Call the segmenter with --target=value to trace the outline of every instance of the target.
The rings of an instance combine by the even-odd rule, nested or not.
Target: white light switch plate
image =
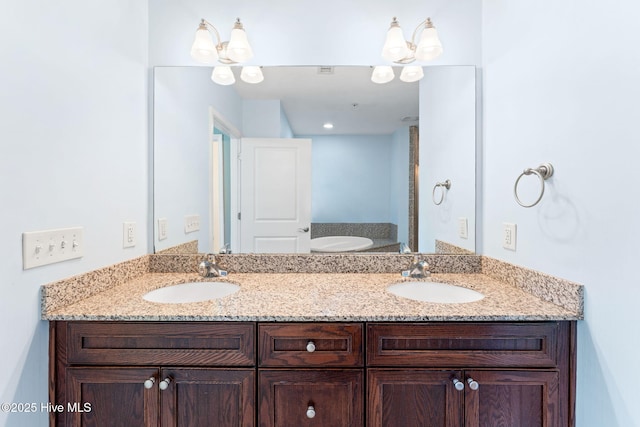
[[[185,233],[196,232],[194,231],[199,231],[200,227],[200,216],[198,215],[186,215],[185,218]]]
[[[134,247],[136,244],[136,222],[123,222],[123,248]]]
[[[460,238],[467,239],[468,237],[468,222],[467,218],[463,217],[458,218],[458,233]]]
[[[503,248],[515,251],[516,249],[516,224],[510,223],[503,223]]]
[[[159,218],[158,221],[158,240],[162,240],[167,239],[168,235],[168,220],[165,218]]]
[[[83,227],[74,227],[72,228],[55,229],[32,232],[24,232],[22,235],[23,259],[23,269],[28,269],[45,265],[77,258],[81,258],[84,254]]]

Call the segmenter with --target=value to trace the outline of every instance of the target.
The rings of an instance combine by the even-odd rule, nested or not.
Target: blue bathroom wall
[[[391,188],[390,180],[392,139],[390,135],[317,135],[304,137],[312,138],[312,222],[390,222],[392,216],[389,208]]]

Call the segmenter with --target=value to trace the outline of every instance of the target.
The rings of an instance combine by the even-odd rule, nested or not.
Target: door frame
[[[209,150],[210,172],[209,181],[210,185],[209,192],[209,211],[210,233],[209,239],[210,243],[210,249],[212,253],[218,253],[224,243],[223,239],[222,245],[214,246],[214,244],[220,240],[215,237],[214,232],[219,223],[219,218],[214,219],[217,205],[224,202],[221,198],[223,194],[215,195],[215,187],[217,183],[221,183],[223,178],[221,166],[222,159],[218,158],[216,150],[214,150],[216,138],[212,130],[216,128],[228,135],[231,141],[230,146],[230,178],[232,182],[238,183],[240,166],[240,140],[243,136],[240,130],[237,128],[213,107],[209,106],[209,146],[212,148]],[[237,252],[239,246],[240,230],[238,215],[239,211],[239,196],[240,186],[236,184],[236,192],[231,186],[230,199],[231,234],[230,239],[232,252]],[[224,230],[224,225],[222,225],[221,229]]]

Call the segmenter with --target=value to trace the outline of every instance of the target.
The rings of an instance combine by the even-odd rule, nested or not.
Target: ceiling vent
[[[318,74],[324,74],[322,75],[329,74],[334,74],[334,67],[332,66],[319,66],[318,69]]]

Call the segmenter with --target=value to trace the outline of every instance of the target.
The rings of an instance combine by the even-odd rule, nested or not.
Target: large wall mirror
[[[156,252],[172,252],[188,246],[188,251],[249,253],[264,252],[329,252],[352,251],[394,252],[404,251],[473,253],[475,249],[476,84],[474,66],[426,66],[424,79],[411,83],[399,81],[400,68],[396,69],[396,79],[386,84],[372,83],[370,66],[333,67],[263,67],[264,81],[258,84],[243,83],[237,71],[235,85],[222,86],[210,81],[211,67],[155,67],[154,72],[153,117],[154,187],[154,246]],[[265,236],[287,225],[291,230]]]

